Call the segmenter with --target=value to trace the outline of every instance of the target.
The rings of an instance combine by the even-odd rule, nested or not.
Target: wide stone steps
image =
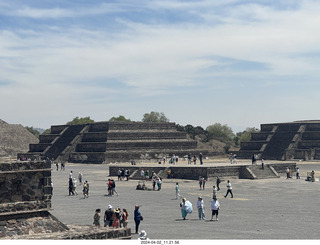
[[[276,178],[279,178],[279,176],[275,170],[271,167],[267,165],[264,166],[264,168],[263,170],[261,165],[253,165],[246,167],[251,170],[251,171],[254,175],[256,179]]]

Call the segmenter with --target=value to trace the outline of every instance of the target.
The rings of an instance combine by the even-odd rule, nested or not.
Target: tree
[[[40,132],[32,127],[30,127],[26,126],[25,128],[31,133],[37,137],[38,138],[39,138]]]
[[[209,125],[206,129],[208,132],[208,140],[215,139],[217,139],[226,143],[229,142],[233,141],[233,140],[235,136],[231,128],[225,124],[226,125],[221,125],[220,123],[216,123],[213,125]]]
[[[65,123],[68,125],[74,125],[81,124],[94,123],[94,120],[90,119],[90,117],[78,118],[80,117],[75,117],[72,121]]]
[[[256,127],[250,128],[249,127],[247,128],[243,132],[239,132],[237,133],[235,138],[234,139],[236,145],[240,146],[242,141],[243,142],[250,141],[251,139],[251,134],[257,132],[259,132],[259,129],[255,128]]]
[[[169,120],[162,111],[161,113],[152,111],[151,113],[145,113],[143,116],[142,122],[169,122]]]
[[[127,122],[131,122],[131,120],[126,118],[122,115],[117,116],[119,117],[113,117],[108,120],[111,121],[116,121]]]

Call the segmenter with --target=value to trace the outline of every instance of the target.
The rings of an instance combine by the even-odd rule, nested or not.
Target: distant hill
[[[16,158],[18,152],[19,153],[28,152],[29,150],[29,144],[33,144],[39,143],[39,141],[37,137],[36,137],[32,134],[20,124],[9,124],[4,121],[0,119],[0,157],[7,157],[11,156],[12,158]]]

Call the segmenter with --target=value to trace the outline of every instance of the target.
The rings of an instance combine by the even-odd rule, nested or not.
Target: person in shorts
[[[218,221],[218,215],[220,207],[220,206],[219,202],[215,196],[214,195],[213,200],[211,203],[212,216],[211,221],[212,221],[214,216],[216,215],[216,221]]]

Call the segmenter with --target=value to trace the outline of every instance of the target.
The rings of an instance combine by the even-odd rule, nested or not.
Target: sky
[[[0,0],[0,118],[8,123],[46,129],[53,125],[62,125],[76,117],[89,117],[95,121],[105,121],[121,115],[134,121],[141,121],[145,113],[163,112],[170,121],[184,126],[188,124],[204,127],[217,123],[226,124],[236,133],[251,127],[261,128],[259,124],[319,119],[318,114],[320,91],[320,1],[306,0],[255,0],[148,0],[89,1],[77,0]]]

